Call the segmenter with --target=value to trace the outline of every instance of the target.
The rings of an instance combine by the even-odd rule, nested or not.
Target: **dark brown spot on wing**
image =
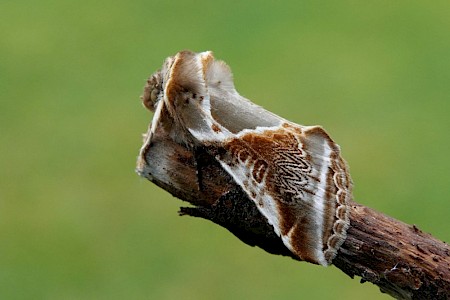
[[[212,130],[216,133],[218,133],[222,131],[218,125],[214,123],[213,123],[211,127]]]

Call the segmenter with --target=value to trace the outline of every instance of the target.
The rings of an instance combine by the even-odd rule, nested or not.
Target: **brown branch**
[[[368,281],[379,286],[380,290],[398,299],[450,299],[450,246],[419,230],[415,225],[411,226],[356,203],[352,203],[350,215],[351,226],[348,231],[347,238],[333,262],[333,264],[351,277],[360,276],[362,282]],[[295,259],[260,213],[253,203],[211,156],[199,149],[195,153],[183,146],[172,141],[167,134],[157,131],[146,159],[148,167],[144,176],[173,195],[194,205],[196,207],[182,208],[179,214],[205,218],[226,228],[244,242],[252,246],[257,246],[272,254],[290,256]]]

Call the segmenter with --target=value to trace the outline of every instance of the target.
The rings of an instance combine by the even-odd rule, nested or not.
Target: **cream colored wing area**
[[[252,172],[261,172],[261,169],[258,169],[258,165],[250,165],[251,161],[242,158],[229,156],[227,153],[217,158],[222,166],[232,177],[239,186],[241,186],[244,191],[252,201],[254,201],[258,209],[267,219],[269,223],[273,226],[274,230],[278,236],[282,235],[280,231],[280,225],[281,221],[276,200],[268,192],[265,183],[265,178],[259,184],[252,176]],[[291,247],[288,243],[286,246],[292,251]],[[282,241],[286,244],[284,240]]]

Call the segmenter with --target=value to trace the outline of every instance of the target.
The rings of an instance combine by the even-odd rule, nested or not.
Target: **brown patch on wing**
[[[317,258],[315,252],[315,244],[314,237],[310,235],[309,225],[314,221],[306,216],[303,218],[297,218],[297,222],[294,226],[291,234],[292,236],[291,240],[291,244],[295,254],[296,254],[303,260],[308,262],[318,264]]]
[[[317,264],[318,262],[315,252],[316,246],[316,238],[312,233],[314,230],[314,215],[309,213],[307,209],[294,208],[290,205],[280,203],[278,206],[279,210],[283,217],[283,224],[281,234],[289,237],[291,247],[293,252],[302,260]]]
[[[226,153],[231,156],[228,161],[240,161],[252,170],[251,177],[257,184],[264,184],[265,190],[275,200],[279,215],[279,231],[281,235],[289,237],[291,250],[302,259],[314,263],[319,263],[316,251],[323,251],[329,264],[345,238],[345,232],[348,226],[347,212],[346,207],[349,197],[349,179],[345,164],[339,154],[339,148],[321,127],[313,127],[303,128],[289,124],[285,124],[278,129],[272,129],[261,132],[248,132],[239,137],[228,140],[225,144]],[[323,211],[318,211],[314,201],[323,201]],[[323,199],[317,199],[318,189],[324,186]],[[326,157],[324,145],[328,145],[331,150],[330,157]],[[325,184],[321,182],[321,173],[326,166]],[[255,198],[256,193],[251,193],[251,197]],[[322,222],[322,227],[317,226]],[[249,187],[249,182],[245,183]]]
[[[214,132],[218,133],[222,131],[218,125],[214,123],[215,124],[212,124],[211,128]]]
[[[246,161],[247,166],[252,168],[252,177],[257,184],[264,181],[266,192],[275,199],[279,214],[281,215],[280,232],[283,236],[290,235],[292,249],[301,259],[312,262],[317,263],[317,259],[314,258],[315,237],[313,233],[315,224],[313,214],[307,214],[313,208],[313,204],[303,203],[298,189],[302,189],[302,194],[314,195],[315,191],[305,186],[308,181],[320,182],[318,176],[313,176],[309,179],[310,165],[306,161],[307,155],[300,150],[298,140],[294,135],[301,132],[301,128],[295,127],[290,130],[283,128],[267,130],[261,133],[247,133],[239,138],[229,140],[226,146],[228,153],[242,161]]]

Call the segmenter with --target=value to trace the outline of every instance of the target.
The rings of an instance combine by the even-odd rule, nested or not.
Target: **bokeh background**
[[[232,67],[237,88],[245,97],[298,124],[322,124],[342,147],[344,156],[351,166],[356,201],[419,227],[445,241],[450,240],[449,217],[450,173],[450,3],[446,1],[187,1],[50,1],[4,1],[0,6],[0,299],[288,299],[390,299],[370,283],[360,284],[358,279],[351,279],[334,267],[325,268],[271,255],[245,245],[224,229],[203,220],[177,216],[178,207],[184,204],[134,173],[136,156],[141,145],[141,136],[151,119],[151,114],[142,107],[139,98],[146,78],[162,65],[164,58],[182,49],[211,50]]]

